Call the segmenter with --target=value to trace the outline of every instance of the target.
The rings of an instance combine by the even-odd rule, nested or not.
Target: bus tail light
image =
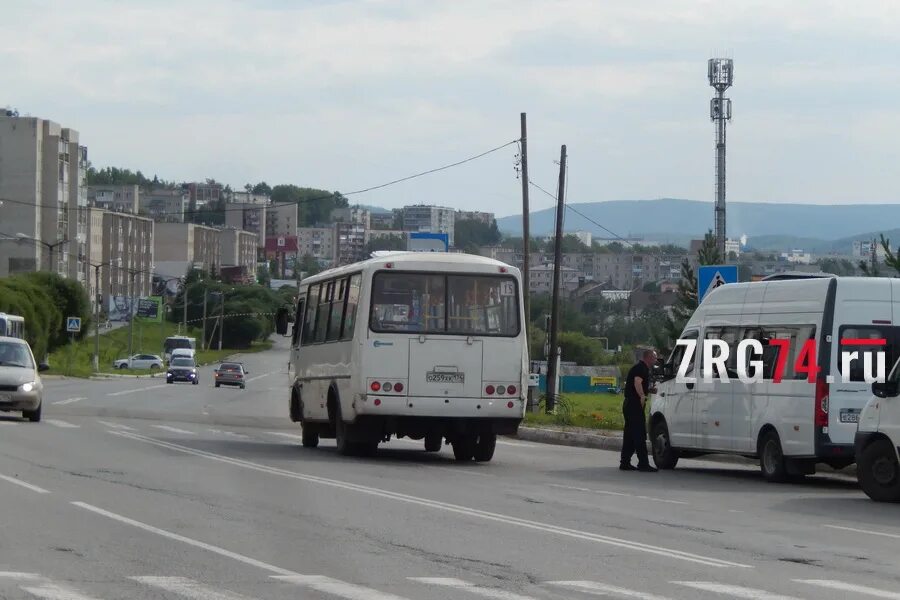
[[[373,402],[374,406],[376,406],[376,407],[381,405],[381,400],[376,398]]]
[[[385,392],[389,392],[393,389],[393,385],[389,382],[385,382],[382,387],[382,388]]]
[[[495,391],[495,389],[493,385],[488,385],[485,387],[485,391],[486,395],[493,395]]]
[[[516,386],[510,385],[511,386],[507,386],[507,393],[510,395],[515,395],[517,391],[517,390]]]
[[[514,406],[514,402],[510,401],[507,403],[507,407],[509,408],[513,408]]]
[[[373,381],[370,385],[370,389],[375,392],[377,392],[381,390],[381,385],[378,381]]]
[[[506,393],[506,388],[502,385],[498,385],[496,389],[497,393],[497,394],[502,395]]]
[[[816,381],[815,398],[815,427],[828,427],[829,396],[829,384],[821,377]]]
[[[404,385],[400,382],[398,382],[394,384],[393,388],[395,392],[399,393],[403,391],[404,389]]]

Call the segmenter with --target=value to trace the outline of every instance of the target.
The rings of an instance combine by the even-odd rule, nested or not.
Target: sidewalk
[[[544,426],[536,427],[520,425],[516,438],[521,440],[539,443],[613,451],[617,452],[621,450],[623,435],[621,431],[600,430],[572,427],[562,427]],[[698,458],[705,461],[758,466],[758,460],[745,458],[743,456],[724,454],[709,454]],[[815,467],[820,472],[856,477],[856,464],[851,465],[843,469],[836,470],[825,464],[820,464]],[[648,440],[648,452],[653,452]]]

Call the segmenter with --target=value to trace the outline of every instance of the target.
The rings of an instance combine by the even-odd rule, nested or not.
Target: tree
[[[576,236],[572,234],[564,234],[561,245],[563,253],[586,253],[592,250],[587,246]],[[555,252],[555,236],[553,236],[544,243],[544,252]]]
[[[497,244],[501,240],[501,235],[499,231],[495,219],[491,224],[487,224],[481,221],[472,219],[461,219],[456,221],[454,230],[455,244],[457,248],[463,248],[470,245],[481,246],[488,246]]]
[[[304,255],[295,269],[295,274],[299,280],[301,273],[305,273],[305,278],[321,272],[321,267],[317,259],[310,255]]]
[[[265,182],[261,182],[256,184],[252,187],[252,193],[259,195],[271,196],[272,192],[272,188]]]
[[[572,331],[562,331],[559,336],[559,344],[562,349],[562,356],[561,360],[574,362],[579,365],[584,366],[596,365],[600,362],[603,352],[603,348],[599,341],[589,338],[580,332]]]
[[[857,274],[857,267],[850,261],[846,259],[826,258],[822,258],[819,263],[820,270],[825,273],[829,273],[840,276],[851,276]]]
[[[889,240],[885,238],[884,234],[880,234],[880,244],[885,253],[884,265],[895,273],[893,276],[900,276],[900,249],[897,255],[892,251]],[[860,269],[866,276],[875,277],[880,276],[880,270],[876,260],[875,264],[871,264],[867,261],[860,261],[858,265]]]
[[[336,208],[346,208],[349,204],[346,198],[338,192],[330,192],[320,189],[300,187],[292,184],[274,186],[271,190],[271,202],[276,203],[296,203],[298,207],[298,226],[302,227],[330,223],[332,211]]]

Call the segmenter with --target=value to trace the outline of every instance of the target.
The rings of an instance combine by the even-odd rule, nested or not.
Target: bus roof
[[[453,265],[478,266],[487,271],[484,267],[503,267],[511,274],[518,275],[519,269],[497,260],[477,255],[463,253],[397,252],[387,256],[379,256],[355,263],[326,270],[313,276],[308,277],[301,281],[301,285],[329,279],[333,277],[356,272],[383,268],[386,264],[391,263],[400,270],[416,270],[427,269],[430,264],[438,268]]]

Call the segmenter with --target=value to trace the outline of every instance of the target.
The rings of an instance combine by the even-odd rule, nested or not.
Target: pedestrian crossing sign
[[[698,273],[698,302],[702,302],[703,298],[709,293],[715,289],[725,284],[738,282],[738,270],[736,265],[706,265],[700,267]]]
[[[71,332],[75,333],[80,332],[81,326],[81,317],[71,317],[67,317],[67,332]]]

